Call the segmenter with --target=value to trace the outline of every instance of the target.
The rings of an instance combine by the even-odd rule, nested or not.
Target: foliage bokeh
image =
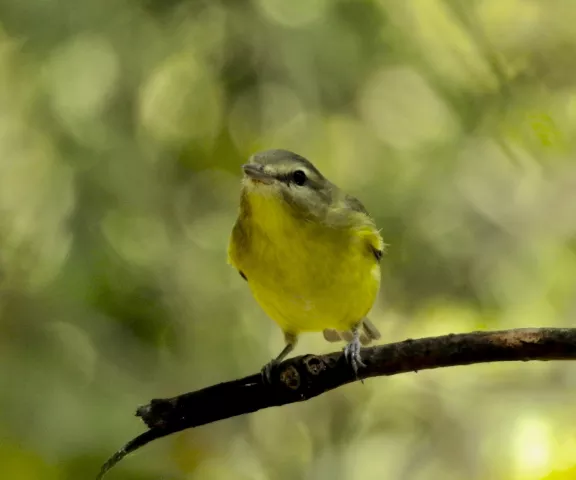
[[[361,199],[375,218],[389,247],[383,262],[383,289],[371,316],[388,341],[479,329],[573,325],[576,318],[576,63],[575,3],[571,0],[219,0],[84,0],[3,0],[0,4],[0,444],[1,477],[13,480],[91,478],[108,455],[143,428],[131,412],[152,397],[169,396],[254,372],[278,350],[283,337],[256,305],[240,276],[226,264],[226,244],[236,213],[241,165],[250,154],[264,148],[287,148],[311,158],[330,179]],[[527,480],[574,478],[576,431],[572,419],[576,377],[571,363],[477,365],[380,379],[340,389],[312,401],[221,422],[164,439],[131,456],[109,476],[128,480],[177,479],[478,479]],[[331,351],[319,335],[306,335],[298,346],[298,353]]]

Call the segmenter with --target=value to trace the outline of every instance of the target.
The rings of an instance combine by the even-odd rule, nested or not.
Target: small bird
[[[269,381],[272,369],[295,348],[300,332],[323,332],[325,339],[332,342],[346,339],[345,356],[356,374],[363,363],[360,356],[361,345],[380,338],[380,333],[366,317],[374,302],[380,286],[380,260],[383,253],[384,243],[372,219],[360,201],[345,193],[323,176],[309,160],[293,152],[277,149],[257,153],[244,165],[239,214],[232,231],[228,252],[229,263],[236,268],[251,290],[254,297],[266,314],[279,325],[284,334],[285,346],[278,356],[263,367],[263,374]]]

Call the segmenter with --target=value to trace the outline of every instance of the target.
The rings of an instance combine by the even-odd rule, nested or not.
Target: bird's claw
[[[273,370],[277,367],[280,362],[278,360],[274,359],[267,363],[261,370],[261,374],[263,383],[267,385],[271,385],[272,383],[272,376]]]
[[[344,350],[344,355],[347,362],[352,368],[356,377],[358,376],[358,371],[359,367],[366,367],[362,360],[360,355],[361,345],[359,338],[355,338],[347,344]]]

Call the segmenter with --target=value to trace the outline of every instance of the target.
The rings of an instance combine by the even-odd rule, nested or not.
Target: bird
[[[261,374],[270,381],[272,371],[296,346],[300,334],[307,332],[322,332],[326,340],[332,342],[345,340],[344,356],[357,377],[359,368],[365,367],[360,355],[361,346],[380,338],[380,332],[366,316],[372,308],[380,287],[380,262],[385,246],[379,230],[361,202],[332,183],[306,158],[288,150],[274,149],[255,153],[243,167],[238,216],[233,226],[228,248],[228,261],[247,283],[256,301],[271,320],[276,322],[284,334],[285,345],[279,354],[263,367]]]

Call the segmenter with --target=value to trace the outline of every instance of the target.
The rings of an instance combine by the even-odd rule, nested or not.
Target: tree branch
[[[307,400],[351,382],[368,378],[443,367],[502,361],[559,360],[576,360],[576,329],[540,328],[458,334],[412,340],[361,349],[361,355],[366,367],[360,369],[357,379],[345,361],[342,351],[323,355],[305,355],[289,359],[281,363],[273,373],[271,385],[264,384],[259,373],[240,379],[223,383],[167,399],[156,399],[138,409],[136,415],[142,418],[149,430],[129,442],[104,464],[97,479],[101,479],[104,474],[128,454],[154,440],[176,432],[263,409]]]

